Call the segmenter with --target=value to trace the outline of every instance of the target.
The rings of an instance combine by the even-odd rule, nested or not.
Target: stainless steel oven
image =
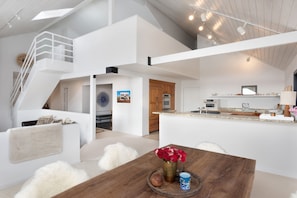
[[[163,106],[162,109],[165,110],[170,110],[171,106],[171,95],[169,94],[163,94],[162,101]]]

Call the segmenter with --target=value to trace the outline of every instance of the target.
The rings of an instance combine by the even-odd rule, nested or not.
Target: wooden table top
[[[178,148],[183,149],[187,154],[187,159],[184,164],[185,170],[193,173],[199,176],[202,182],[202,187],[194,197],[204,198],[208,197],[217,198],[246,198],[250,197],[255,171],[255,160],[216,153],[185,147],[174,145]],[[152,151],[132,161],[114,169],[106,172],[68,190],[56,196],[56,198],[69,197],[73,198],[78,197],[90,198],[99,197],[106,197],[110,198],[115,197],[131,198],[138,197],[155,197],[153,198],[164,197],[151,190],[147,183],[147,177],[152,171],[162,167],[163,161],[156,156],[153,151]]]

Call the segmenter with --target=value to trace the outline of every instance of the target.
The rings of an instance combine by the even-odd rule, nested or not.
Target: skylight
[[[52,10],[42,11],[33,18],[32,20],[39,20],[46,19],[50,18],[61,17],[70,12],[73,8],[65,8],[67,9],[62,9]]]

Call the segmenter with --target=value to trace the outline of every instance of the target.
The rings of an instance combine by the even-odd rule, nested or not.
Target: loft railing
[[[29,49],[22,65],[19,73],[15,81],[13,89],[10,96],[10,104],[14,105],[20,93],[24,91],[24,86],[28,75],[34,65],[38,61],[46,58],[54,60],[57,60],[69,62],[73,62],[73,40],[69,38],[49,32],[43,32],[35,37]]]

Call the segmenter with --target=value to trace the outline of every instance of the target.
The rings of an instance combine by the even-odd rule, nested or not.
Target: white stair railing
[[[43,32],[35,37],[28,51],[25,59],[22,65],[19,73],[17,77],[12,91],[10,97],[10,101],[11,105],[14,105],[20,93],[24,91],[24,86],[26,82],[27,77],[32,68],[36,62],[45,58],[54,60],[58,60],[68,62],[73,62],[73,40],[69,38],[49,32]]]

